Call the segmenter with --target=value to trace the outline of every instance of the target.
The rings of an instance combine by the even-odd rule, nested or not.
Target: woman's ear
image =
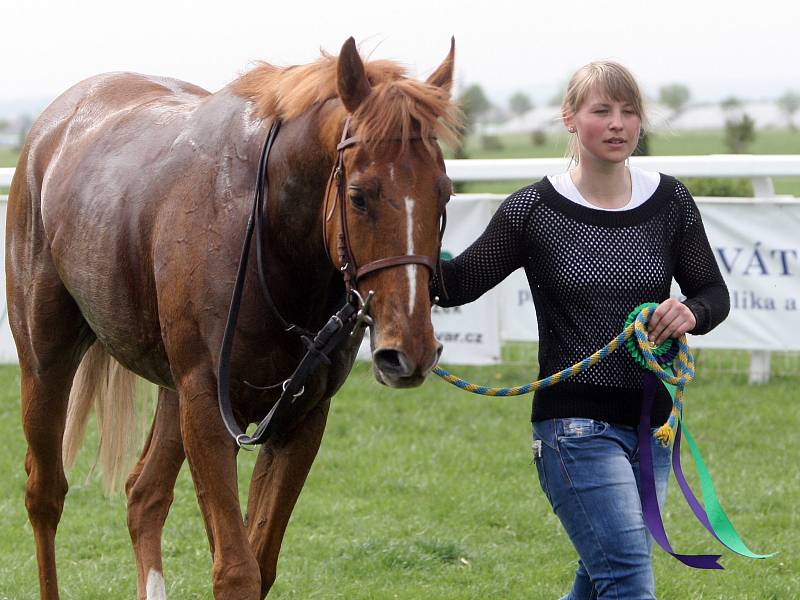
[[[575,133],[576,130],[574,124],[572,117],[570,113],[566,111],[562,111],[562,119],[563,123],[567,130],[571,133]]]

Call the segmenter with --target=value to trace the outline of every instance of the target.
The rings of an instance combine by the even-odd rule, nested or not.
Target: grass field
[[[18,159],[18,152],[14,150],[7,148],[0,148],[0,167],[15,167]]]
[[[367,365],[361,364],[333,402],[325,439],[287,530],[272,599],[453,599],[555,599],[567,589],[576,557],[539,488],[530,454],[529,399],[491,399],[470,395],[433,378],[418,390],[393,391],[375,384]],[[658,550],[654,554],[660,600],[787,600],[800,598],[800,539],[795,531],[800,524],[799,428],[797,379],[775,379],[766,386],[748,387],[743,380],[718,377],[700,380],[689,387],[685,415],[715,477],[721,501],[746,542],[756,551],[781,551],[775,558],[757,562],[724,553],[725,572],[700,572],[688,569]],[[73,473],[57,543],[62,598],[79,600],[131,598],[135,596],[135,571],[125,521],[125,497],[104,498],[97,478],[86,478],[94,456],[95,438],[92,433]],[[25,447],[20,427],[17,367],[0,367],[0,434],[6,448],[0,457],[0,599],[37,599],[35,550],[23,503]],[[184,465],[164,535],[165,574],[168,594],[175,599],[210,598],[210,563],[204,531],[188,473]],[[673,480],[665,517],[667,531],[679,552],[710,552],[719,548],[690,516]],[[457,368],[468,379],[491,384],[528,382],[529,370],[518,367]],[[240,487],[244,496],[254,457],[244,452],[240,458]]]

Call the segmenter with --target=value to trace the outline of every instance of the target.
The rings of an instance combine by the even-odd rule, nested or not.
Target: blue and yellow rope
[[[588,357],[559,372],[542,379],[519,386],[498,388],[477,385],[466,381],[437,366],[432,371],[449,383],[472,393],[490,396],[514,396],[526,394],[555,385],[585,371],[602,360],[622,346],[629,340],[634,340],[642,363],[661,380],[676,387],[674,405],[668,421],[656,432],[656,437],[664,443],[671,443],[674,439],[675,431],[682,409],[684,387],[694,378],[695,362],[687,344],[685,334],[677,340],[678,352],[671,366],[660,364],[656,355],[659,351],[648,340],[647,325],[656,306],[654,302],[638,306],[634,311],[635,318],[618,335],[602,348]]]

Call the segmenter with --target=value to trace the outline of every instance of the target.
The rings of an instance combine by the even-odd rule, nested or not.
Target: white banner
[[[708,198],[697,201],[710,242],[731,296],[731,311],[729,317],[709,334],[702,336],[691,336],[690,345],[712,348],[732,348],[756,350],[800,350],[800,201],[764,199],[715,199]]]
[[[698,198],[697,201],[712,248],[731,295],[731,311],[727,319],[710,333],[702,336],[690,336],[689,345],[696,347],[760,350],[800,350],[800,201],[768,198],[742,199]],[[511,275],[500,287],[501,340],[536,341],[538,337],[534,307],[524,271],[520,270]],[[498,196],[487,196],[486,201],[496,205]],[[673,295],[679,295],[678,287],[673,283]],[[472,235],[478,236],[484,227],[479,227]]]
[[[477,300],[464,306],[449,308],[434,306],[432,316],[433,326],[437,337],[444,345],[441,361],[445,363],[474,364],[490,364],[498,362],[500,358],[499,315],[498,310],[498,292],[493,290]],[[483,196],[463,195],[448,203],[448,223],[442,246],[443,258],[450,258],[465,250],[486,227],[497,204]]]

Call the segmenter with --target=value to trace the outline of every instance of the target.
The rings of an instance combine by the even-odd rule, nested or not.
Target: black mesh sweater
[[[669,297],[671,281],[675,277],[698,323],[692,333],[703,335],[726,318],[729,308],[729,295],[710,247],[696,204],[686,188],[676,179],[662,174],[659,186],[646,203],[628,211],[603,211],[581,206],[560,195],[546,178],[513,194],[500,205],[483,234],[459,256],[443,263],[442,272],[448,297],[439,301],[442,306],[458,306],[475,300],[521,266],[525,270],[538,316],[540,378],[555,373],[593,353],[618,334],[631,310],[643,302],[661,302]],[[643,370],[621,349],[578,376],[534,394],[532,420],[572,417],[583,417],[631,426],[639,424]],[[672,403],[664,388],[660,385],[651,425],[658,426],[666,422]],[[433,281],[432,294],[441,296],[437,279]]]

